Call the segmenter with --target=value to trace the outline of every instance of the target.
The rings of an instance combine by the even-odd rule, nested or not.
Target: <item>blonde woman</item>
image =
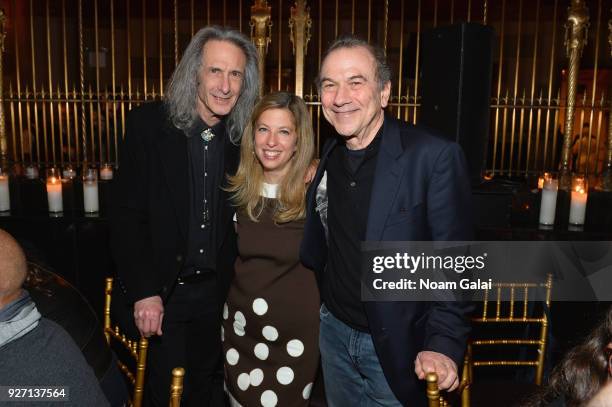
[[[307,406],[318,365],[319,292],[313,272],[300,264],[299,256],[305,213],[306,174],[314,155],[314,139],[310,116],[303,100],[292,94],[281,92],[265,96],[255,108],[242,140],[240,165],[235,176],[229,178],[229,190],[237,210],[236,221],[239,255],[235,265],[236,274],[224,306],[222,335],[225,359],[226,385],[232,405],[255,406]]]

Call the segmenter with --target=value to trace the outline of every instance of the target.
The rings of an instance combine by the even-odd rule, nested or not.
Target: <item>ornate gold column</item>
[[[267,53],[269,44],[271,40],[271,29],[272,25],[271,14],[271,7],[267,5],[267,0],[255,0],[255,4],[251,8],[251,18],[250,22],[251,32],[251,38],[257,49],[258,53],[259,81],[260,96],[264,94],[265,72],[265,57]]]
[[[301,97],[303,96],[304,74],[304,58],[307,53],[307,46],[311,37],[310,30],[312,25],[312,21],[309,14],[310,8],[306,6],[306,0],[296,0],[295,4],[291,9],[291,16],[289,20],[290,38],[293,45],[293,52],[295,56],[295,94]]]
[[[568,12],[568,18],[566,24],[565,44],[567,56],[569,58],[568,69],[566,114],[565,118],[563,148],[561,159],[559,188],[568,191],[571,189],[571,176],[569,164],[574,125],[574,120],[577,80],[582,51],[587,42],[589,21],[588,9],[585,5],[582,0],[572,0]]]
[[[602,189],[605,191],[612,191],[612,95],[610,95],[609,100],[609,107],[608,130],[608,145],[606,159],[604,166],[602,177]],[[612,56],[612,19],[610,19],[608,23],[609,34],[608,41],[610,45],[610,51]]]
[[[8,160],[8,151],[6,131],[5,121],[4,102],[3,79],[3,54],[5,50],[5,43],[6,35],[5,28],[6,16],[4,10],[0,8],[0,169],[4,168]]]

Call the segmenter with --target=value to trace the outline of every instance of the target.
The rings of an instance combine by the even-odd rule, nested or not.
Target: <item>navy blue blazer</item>
[[[473,239],[471,192],[464,155],[459,145],[434,134],[431,130],[407,124],[386,115],[371,194],[366,233],[366,241],[420,241],[433,240],[464,241]],[[428,350],[445,354],[461,367],[470,326],[467,315],[471,309],[470,304],[454,302],[429,303],[425,302],[363,302],[377,353],[386,378],[394,394],[403,405],[424,406],[426,401],[423,381],[419,381],[414,372],[414,361],[419,351]],[[320,280],[323,276],[327,258],[327,244],[324,227],[316,210],[316,192],[325,171],[327,160],[338,140],[333,138],[324,146],[319,167],[307,194],[307,217],[300,255],[305,266],[316,271]]]

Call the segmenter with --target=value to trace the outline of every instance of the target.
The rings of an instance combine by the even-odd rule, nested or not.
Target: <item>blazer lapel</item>
[[[403,153],[403,149],[400,138],[400,132],[396,121],[386,115],[385,120],[381,143],[377,159],[376,169],[372,189],[367,223],[366,236],[366,240],[371,241],[381,241],[385,223],[391,208],[396,198],[402,175],[402,164],[400,159]]]
[[[191,198],[189,194],[189,180],[187,142],[185,134],[168,123],[162,131],[162,135],[157,140],[158,153],[160,156],[163,169],[162,171],[165,177],[165,182],[174,203],[175,212],[178,222],[179,228],[183,237],[187,240],[188,232],[189,203]]]

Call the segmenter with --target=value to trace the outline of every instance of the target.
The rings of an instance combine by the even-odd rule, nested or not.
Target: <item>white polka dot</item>
[[[233,366],[237,364],[239,359],[239,355],[236,349],[232,348],[226,352],[226,359],[228,363],[229,364]]]
[[[264,373],[261,369],[257,368],[252,370],[249,375],[250,377],[250,384],[255,387],[260,385],[262,382],[264,377]]]
[[[222,325],[221,327],[221,340],[223,343],[224,339],[224,329]]]
[[[268,310],[268,305],[266,301],[262,298],[258,298],[253,301],[253,310],[257,315],[261,316],[265,314]]]
[[[224,303],[223,310],[223,319],[228,319],[229,313],[228,307],[227,303]]]
[[[244,327],[245,325],[246,327],[246,321],[245,317],[243,313],[239,311],[238,310],[235,314],[234,319],[235,319],[235,323],[238,323]]]
[[[294,377],[294,373],[292,369],[288,367],[285,366],[278,369],[276,375],[278,382],[284,385],[288,385],[289,384],[293,381]]]
[[[244,325],[241,325],[238,321],[234,321],[233,326],[235,334],[239,336],[244,336],[245,334]]]
[[[269,349],[267,345],[263,343],[258,343],[254,348],[254,353],[257,358],[261,360],[266,360],[268,357],[269,353]]]
[[[312,381],[311,383],[307,384],[304,389],[302,393],[303,398],[307,401],[310,397],[313,385]]]
[[[304,351],[304,347],[303,343],[299,340],[297,339],[293,339],[288,342],[286,346],[287,352],[290,356],[294,357],[298,357],[302,355]]]
[[[272,326],[265,326],[262,330],[262,334],[266,340],[271,341],[276,341],[278,337],[278,333],[277,329]]]
[[[239,375],[237,380],[237,384],[240,389],[244,391],[249,387],[250,383],[250,378],[249,374],[245,373],[243,373]]]
[[[267,390],[262,393],[260,400],[263,407],[274,407],[277,405],[278,399],[275,393],[271,390]]]

